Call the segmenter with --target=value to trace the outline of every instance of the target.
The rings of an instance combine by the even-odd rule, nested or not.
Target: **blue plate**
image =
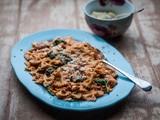
[[[29,50],[32,46],[32,42],[39,42],[47,40],[50,40],[58,36],[64,37],[71,36],[75,39],[79,41],[84,41],[88,42],[93,46],[101,50],[110,63],[111,63],[125,71],[126,71],[131,74],[134,75],[134,73],[130,65],[120,53],[115,48],[99,37],[93,35],[89,33],[83,31],[70,29],[57,29],[55,30],[51,30],[39,32],[35,34],[29,36],[20,41],[12,48],[11,57],[11,63],[19,80],[27,89],[31,94],[45,103],[52,107],[58,108],[61,109],[72,110],[81,111],[98,109],[111,106],[122,100],[128,96],[131,91],[134,87],[134,83],[130,81],[125,77],[121,74],[117,72],[118,76],[119,74],[118,80],[117,78],[118,83],[114,89],[113,90],[113,91],[108,94],[106,94],[102,97],[98,98],[95,102],[87,101],[67,102],[66,102],[62,100],[56,98],[58,97],[53,96],[42,86],[34,83],[33,79],[32,81],[32,77],[28,72],[24,70],[25,66],[24,61],[25,63],[24,54],[25,52]]]

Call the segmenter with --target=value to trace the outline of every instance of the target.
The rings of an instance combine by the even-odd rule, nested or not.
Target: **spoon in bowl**
[[[129,13],[125,13],[116,15],[114,19],[120,18],[130,15],[137,13],[138,13],[144,10],[144,8],[140,8],[142,9],[135,10],[134,12]]]
[[[150,91],[152,89],[152,85],[148,82],[139,78],[132,75],[126,72],[125,72],[119,68],[108,62],[105,58],[105,57],[101,51],[97,49],[98,52],[101,57],[102,58],[103,58],[102,62],[103,62],[114,68],[128,78],[133,82],[139,86],[142,90],[146,91]]]

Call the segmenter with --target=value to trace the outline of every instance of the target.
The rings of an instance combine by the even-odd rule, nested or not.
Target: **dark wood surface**
[[[84,19],[83,7],[87,0],[0,0],[0,120],[41,120],[72,119],[76,120],[81,119],[87,119],[98,120],[102,119],[117,120],[144,120],[142,119],[151,120],[160,120],[160,0],[132,0],[133,4],[138,8],[144,7],[145,9],[142,13],[135,15],[132,23],[130,27],[124,35],[110,42],[120,51],[132,66],[137,76],[153,84],[153,88],[151,92],[145,92],[136,86],[127,99],[121,103],[109,109],[105,109],[101,110],[82,113],[83,112],[78,113],[74,112],[52,109],[40,102],[29,94],[27,90],[19,83],[13,70],[10,64],[10,54],[12,46],[21,39],[33,33],[43,30],[61,28],[68,28],[79,29],[91,32],[88,27]]]

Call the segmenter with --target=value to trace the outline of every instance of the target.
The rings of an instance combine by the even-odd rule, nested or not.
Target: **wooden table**
[[[116,40],[112,41],[112,43],[124,56],[129,62],[132,66],[137,76],[148,81],[152,83],[154,87],[151,92],[143,92],[140,88],[136,87],[125,101],[116,106],[112,109],[109,109],[110,113],[106,112],[107,110],[102,110],[90,112],[80,113],[56,110],[48,108],[33,97],[29,93],[18,81],[12,68],[10,64],[10,54],[12,46],[21,39],[31,34],[42,30],[62,28],[68,28],[79,29],[91,32],[88,27],[84,19],[83,7],[87,0],[11,0],[0,0],[0,120],[40,120],[63,119],[69,119],[73,118],[75,120],[81,119],[86,119],[101,120],[99,119],[122,120],[126,119],[129,120],[144,120],[142,119],[151,120],[160,120],[160,31],[160,12],[159,8],[160,4],[159,0],[131,0],[137,8],[145,7],[145,9],[142,13],[135,15],[131,26],[125,34]]]

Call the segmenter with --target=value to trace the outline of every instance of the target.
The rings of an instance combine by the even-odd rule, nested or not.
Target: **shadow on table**
[[[49,106],[48,106],[40,101],[38,100],[40,102],[36,103],[39,105],[37,106],[41,106],[41,109],[47,114],[48,114],[54,118],[58,120],[105,120],[111,118],[116,114],[120,114],[120,113],[122,110],[125,103],[125,100],[122,101],[111,107],[107,108],[99,109],[100,110],[84,111],[73,111],[61,110],[56,108],[52,108]]]
[[[106,38],[102,37],[102,39],[103,39],[107,42],[111,44],[118,43],[119,43],[124,39],[125,39],[124,35],[121,35],[117,36],[113,38]]]

